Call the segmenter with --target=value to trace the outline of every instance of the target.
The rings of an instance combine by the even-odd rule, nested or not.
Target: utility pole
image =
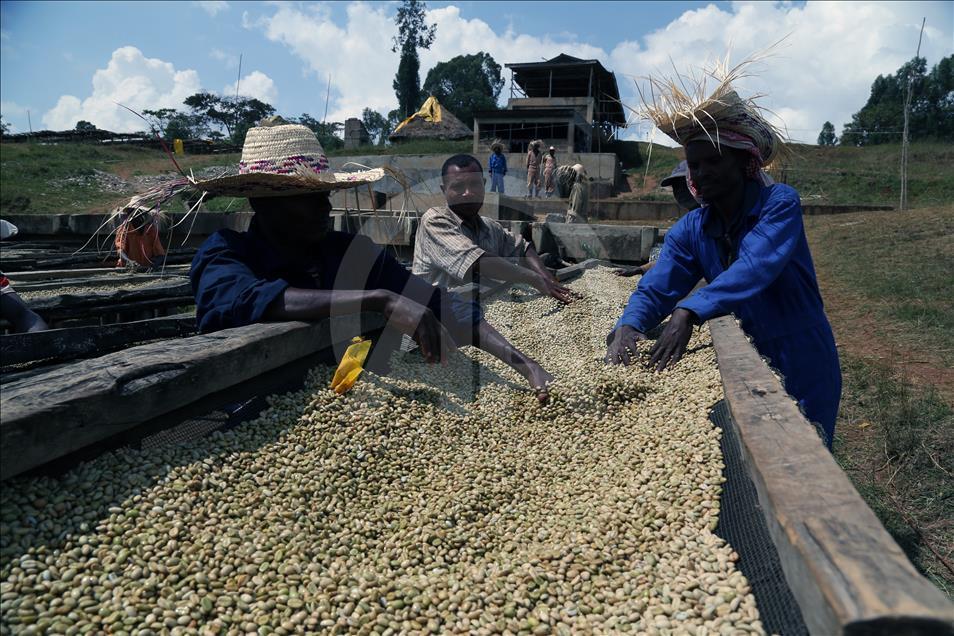
[[[900,209],[902,211],[906,210],[907,206],[908,193],[907,188],[907,175],[909,144],[909,128],[910,106],[912,98],[914,77],[913,68],[907,79],[907,92],[905,97],[904,110],[903,136],[902,141],[901,164],[901,178]],[[923,17],[915,61],[919,58],[920,50],[926,18]]]
[[[28,125],[30,133],[32,134],[32,122],[29,109],[27,110],[28,120]]]
[[[322,120],[322,124],[326,123],[327,119],[327,114],[329,106],[330,96],[331,80],[331,76],[329,73],[326,95],[326,102],[323,119]]]

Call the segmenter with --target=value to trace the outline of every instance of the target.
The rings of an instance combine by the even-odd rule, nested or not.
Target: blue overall
[[[366,237],[340,232],[329,232],[316,246],[313,261],[306,265],[296,265],[278,253],[264,237],[254,217],[249,230],[241,233],[230,230],[220,230],[209,237],[198,250],[192,262],[190,276],[196,303],[196,318],[199,331],[204,333],[262,322],[267,309],[288,287],[329,290],[363,290],[386,289],[429,307],[458,344],[469,344],[484,315],[479,305],[450,292],[443,291],[412,274],[395,259]]]
[[[665,246],[655,267],[642,278],[616,326],[627,325],[645,333],[656,326],[678,306],[691,311],[702,321],[731,313],[737,317],[760,353],[782,374],[787,392],[796,400],[808,419],[823,428],[826,445],[830,448],[841,394],[841,374],[834,338],[824,310],[805,233],[799,196],[795,190],[781,183],[763,187],[752,180],[747,183],[746,212],[738,215],[726,229],[720,217],[706,205],[687,214],[666,233]],[[701,277],[709,284],[685,298]]]

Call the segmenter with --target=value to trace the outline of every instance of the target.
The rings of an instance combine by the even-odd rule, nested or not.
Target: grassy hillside
[[[826,307],[838,344],[845,382],[835,441],[835,456],[875,512],[915,565],[954,599],[954,572],[949,568],[954,546],[954,319],[954,274],[954,204],[921,208],[902,212],[892,211],[806,217],[806,229]]]
[[[898,205],[900,193],[900,144],[859,147],[824,147],[794,144],[792,156],[784,165],[771,171],[776,180],[789,184],[799,191],[805,203]],[[910,206],[942,205],[950,201],[954,186],[954,144],[925,143],[911,145],[908,174],[909,202]],[[649,158],[648,165],[629,171],[636,197],[669,199],[668,191],[659,192],[656,188],[657,183],[669,174],[682,158],[682,150],[657,145],[641,144],[641,153],[644,159]]]
[[[174,168],[168,156],[161,150],[78,144],[47,145],[2,143],[0,147],[0,214],[25,213],[70,213],[106,210],[125,200],[142,185],[142,177],[172,172]],[[788,164],[775,172],[776,178],[798,189],[804,200],[818,203],[898,205],[900,146],[888,145],[862,148],[824,147],[797,145]],[[954,186],[954,146],[938,144],[912,145],[909,172],[909,199],[912,206],[946,204]],[[655,145],[639,144],[644,166],[628,171],[633,191],[626,196],[643,199],[669,199],[669,191],[657,188],[659,181],[669,174],[682,157],[681,150]],[[471,142],[416,141],[389,147],[368,146],[351,151],[334,151],[331,156],[349,154],[451,154],[470,151]],[[188,156],[176,158],[185,171],[215,166],[235,166],[238,161],[238,154]],[[210,210],[236,209],[236,201],[219,200],[209,203]]]

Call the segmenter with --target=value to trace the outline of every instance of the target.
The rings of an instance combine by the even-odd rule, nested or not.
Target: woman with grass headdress
[[[784,152],[783,137],[765,118],[753,99],[743,99],[731,88],[731,79],[739,76],[740,67],[716,77],[721,81],[713,94],[704,95],[704,83],[697,83],[696,95],[687,95],[680,90],[686,82],[651,79],[655,98],[645,112],[663,132],[685,148],[690,189],[704,204],[681,218],[666,235],[664,248],[656,266],[643,277],[608,340],[607,363],[633,363],[637,343],[668,315],[670,319],[649,355],[659,371],[682,358],[693,326],[727,313],[737,316],[757,348],[783,376],[786,390],[799,404],[808,419],[821,428],[826,445],[831,446],[841,389],[841,374],[833,335],[824,310],[804,229],[798,192],[786,185],[772,183],[762,168]],[[709,285],[686,297],[702,277]]]

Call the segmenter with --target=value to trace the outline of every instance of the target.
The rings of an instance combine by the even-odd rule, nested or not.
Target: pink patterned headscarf
[[[762,154],[756,142],[749,136],[733,131],[724,129],[710,135],[704,129],[684,140],[684,145],[696,141],[709,141],[721,149],[721,146],[746,151],[750,156],[745,169],[745,178],[758,181],[763,186],[774,184],[774,180],[763,170],[764,162]],[[702,200],[691,178],[691,172],[686,178],[689,189],[693,196],[700,200]]]

